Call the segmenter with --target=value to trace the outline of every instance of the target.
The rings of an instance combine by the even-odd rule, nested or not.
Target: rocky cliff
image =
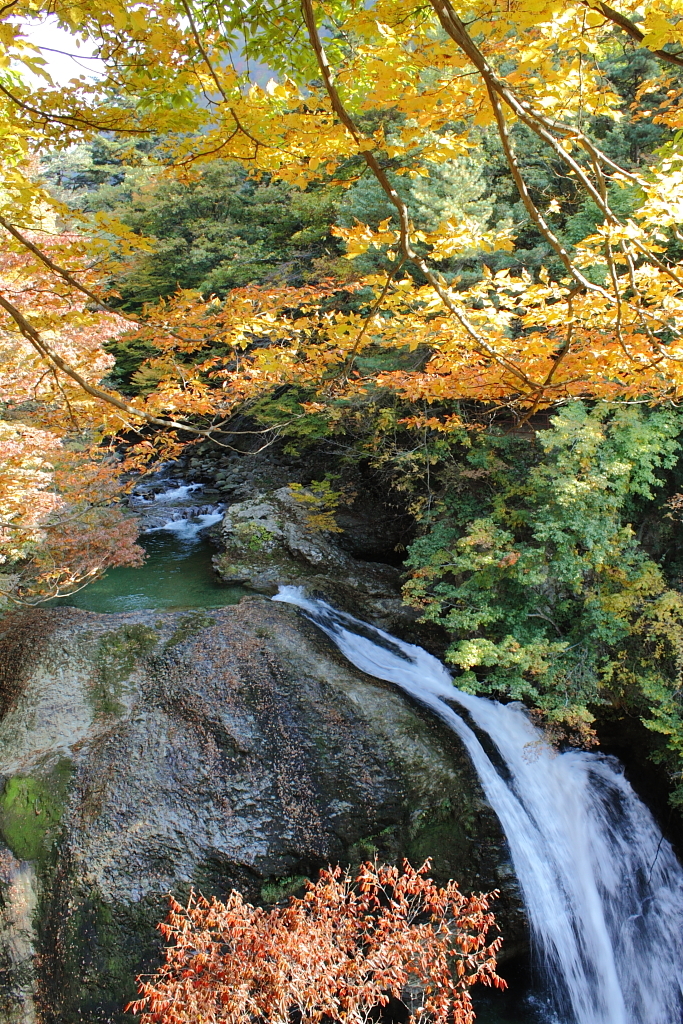
[[[497,912],[510,951],[524,945],[524,925],[501,833],[466,756],[451,733],[387,685],[358,673],[295,609],[256,596],[229,608],[208,612],[100,615],[64,608],[11,616],[0,626],[0,890],[0,1020],[6,1024],[123,1022],[123,1005],[135,992],[134,976],[158,962],[161,938],[154,925],[164,916],[167,892],[184,897],[192,886],[220,896],[236,886],[252,901],[276,902],[328,863],[355,863],[375,854],[386,861],[407,856],[416,864],[431,855],[435,878],[455,877],[464,889],[504,888]]]

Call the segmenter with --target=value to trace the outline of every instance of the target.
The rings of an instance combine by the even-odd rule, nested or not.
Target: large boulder
[[[445,727],[390,686],[359,673],[295,609],[254,596],[236,606],[209,612],[102,615],[64,608],[6,617],[0,637],[0,704],[4,711],[0,724],[0,1019],[4,1024],[124,1022],[123,1006],[135,993],[135,976],[158,963],[162,939],[155,925],[165,915],[168,892],[184,898],[192,887],[222,896],[235,886],[251,901],[275,902],[300,887],[304,878],[331,863],[354,864],[374,854],[385,860],[433,858],[433,872],[440,881],[454,876],[466,890],[504,889],[497,910],[509,951],[524,945],[525,928],[503,838],[459,741]]]
[[[239,584],[267,594],[275,594],[280,585],[305,585],[308,592],[321,594],[340,606],[386,628],[410,628],[417,621],[417,612],[402,603],[400,589],[400,571],[391,565],[361,560],[349,554],[335,542],[335,534],[316,527],[309,508],[299,493],[288,486],[228,506],[219,530],[222,552],[214,558],[215,569],[226,583]]]

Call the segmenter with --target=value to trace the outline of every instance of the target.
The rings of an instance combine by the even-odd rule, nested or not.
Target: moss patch
[[[383,862],[399,862],[404,855],[402,830],[399,825],[391,825],[374,835],[362,837],[356,840],[349,849],[349,856],[351,865],[354,869],[364,861],[372,860],[376,857]]]
[[[142,624],[124,625],[114,632],[105,635],[99,642],[96,658],[96,679],[91,691],[91,702],[97,716],[105,716],[121,714],[124,709],[120,700],[123,690],[123,684],[133,670],[137,660],[150,652],[157,645],[158,639],[156,631]]]
[[[202,630],[215,625],[216,620],[208,614],[198,611],[181,617],[174,632],[166,643],[166,648],[172,647],[185,641]]]
[[[464,812],[462,806],[456,812],[449,799],[444,799],[438,806],[425,809],[413,823],[409,831],[409,839],[406,849],[406,855],[413,865],[420,865],[427,857],[433,861],[432,875],[440,881],[447,878],[462,879],[462,864],[469,862],[471,856],[467,836],[474,825],[471,814]]]
[[[264,526],[253,522],[249,522],[238,525],[235,530],[238,544],[247,547],[250,551],[257,552],[270,548],[274,542],[274,533]]]
[[[53,908],[54,915],[41,936],[40,953],[44,963],[45,1024],[77,1024],[101,1022],[108,1024],[132,1024],[135,1018],[124,1012],[125,1004],[136,996],[136,975],[154,970],[160,963],[163,941],[156,925],[167,915],[167,902],[164,896],[147,897],[133,904],[105,901],[97,889],[86,892],[70,889],[61,893],[63,901]]]
[[[58,834],[63,809],[66,801],[72,769],[69,760],[63,759],[51,774],[45,777],[16,776],[8,780],[0,797],[0,833],[14,855],[21,860],[43,860],[50,850]]]
[[[308,877],[304,875],[296,875],[292,876],[287,876],[264,884],[261,888],[261,900],[267,904],[273,904],[281,902],[301,889],[308,880]]]

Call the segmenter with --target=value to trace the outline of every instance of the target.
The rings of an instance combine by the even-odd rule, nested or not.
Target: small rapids
[[[299,587],[282,587],[274,600],[296,605],[331,638],[348,660],[365,673],[395,684],[437,714],[461,739],[469,753],[487,797],[505,832],[530,923],[535,960],[544,994],[561,1024],[681,1024],[683,1004],[683,870],[647,808],[633,792],[618,761],[610,756],[573,750],[557,754],[519,705],[499,703],[458,691],[444,665],[424,650],[334,609],[323,601],[306,597]],[[504,770],[499,770],[486,752],[476,733],[487,735],[497,749]],[[459,705],[475,728],[471,727],[450,704]]]
[[[180,479],[152,477],[146,487],[142,486],[132,492],[129,500],[130,508],[141,516],[143,534],[166,532],[173,534],[181,541],[191,541],[222,519],[224,507],[222,503],[200,502],[204,485],[200,483],[185,483]]]
[[[223,516],[223,504],[210,501],[203,484],[185,482],[178,478],[155,474],[140,482],[129,498],[130,509],[140,517],[140,541],[146,552],[146,562],[140,567],[121,567],[110,569],[105,575],[69,597],[54,600],[51,604],[73,606],[100,613],[114,613],[150,609],[183,610],[218,607],[238,603],[247,592],[244,587],[223,584],[213,570],[212,559],[215,549],[206,535],[209,528],[220,522]]]
[[[223,511],[209,511],[197,513],[191,516],[181,516],[165,520],[161,525],[154,527],[149,527],[144,534],[150,534],[164,531],[175,534],[180,540],[190,540],[196,537],[204,530],[221,521],[223,515]]]

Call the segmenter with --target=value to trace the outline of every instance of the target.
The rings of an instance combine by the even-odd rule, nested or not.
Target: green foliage
[[[333,193],[323,188],[313,190],[304,197],[283,182],[254,181],[238,165],[217,162],[204,167],[201,173],[186,181],[162,177],[136,193],[130,206],[120,218],[138,233],[157,239],[153,253],[142,254],[118,284],[125,302],[134,305],[173,293],[178,287],[195,289],[206,295],[222,295],[232,288],[273,279],[302,282],[303,255],[309,261],[323,254],[333,213]],[[328,246],[337,251],[331,237]]]
[[[304,192],[283,182],[271,182],[267,176],[255,180],[237,163],[218,161],[205,164],[200,171],[181,176],[152,163],[146,153],[122,143],[98,136],[91,144],[48,156],[43,169],[54,193],[74,208],[91,214],[102,210],[112,213],[137,234],[155,239],[152,252],[141,252],[131,261],[124,261],[113,282],[125,306],[136,309],[182,288],[221,296],[231,289],[251,283],[272,280],[299,283],[326,272],[325,261],[338,256],[338,246],[328,230],[335,219],[338,188],[324,185],[313,186]]]
[[[289,488],[295,500],[305,513],[307,527],[312,530],[339,533],[344,531],[338,526],[335,520],[335,513],[343,495],[342,491],[333,489],[333,480],[327,475],[322,481],[313,481],[305,488],[299,483],[290,483]]]
[[[284,901],[301,890],[309,879],[303,875],[295,875],[291,876],[287,876],[265,883],[262,887],[260,893],[262,902],[266,904],[275,904]]]
[[[490,193],[483,175],[483,161],[486,156],[482,154],[441,164],[426,161],[430,177],[389,174],[393,186],[404,201],[408,203],[416,228],[423,231],[435,231],[441,223],[450,222],[459,225],[464,220],[473,221],[483,232],[489,224],[496,197]],[[374,177],[365,175],[349,188],[339,202],[338,224],[349,228],[357,221],[376,229],[381,222],[388,219],[395,225],[397,220],[395,207],[391,204]],[[382,250],[372,249],[354,261],[357,269],[363,272],[376,272],[378,268],[390,266]],[[463,264],[480,263],[480,254],[473,252],[463,252],[456,264],[447,269],[461,271]]]
[[[41,169],[52,194],[72,209],[92,213],[115,210],[131,202],[134,192],[150,181],[157,172],[150,156],[153,144],[138,139],[135,144],[106,135],[97,135],[90,143],[73,146],[68,149],[46,153],[41,162]]]
[[[672,410],[643,411],[638,407],[600,407],[590,410],[578,402],[563,409],[552,420],[552,428],[538,433],[535,442],[487,434],[474,435],[470,449],[462,448],[447,471],[448,483],[439,508],[432,514],[423,536],[412,545],[408,565],[412,574],[404,590],[407,601],[421,609],[425,620],[443,625],[452,639],[446,659],[461,670],[457,685],[469,691],[522,700],[541,711],[546,721],[586,736],[596,706],[609,699],[635,707],[652,729],[668,734],[670,748],[683,748],[683,719],[680,713],[680,653],[683,649],[683,602],[679,594],[668,589],[661,569],[641,548],[626,517],[636,498],[651,500],[661,474],[677,460],[680,415]]]

